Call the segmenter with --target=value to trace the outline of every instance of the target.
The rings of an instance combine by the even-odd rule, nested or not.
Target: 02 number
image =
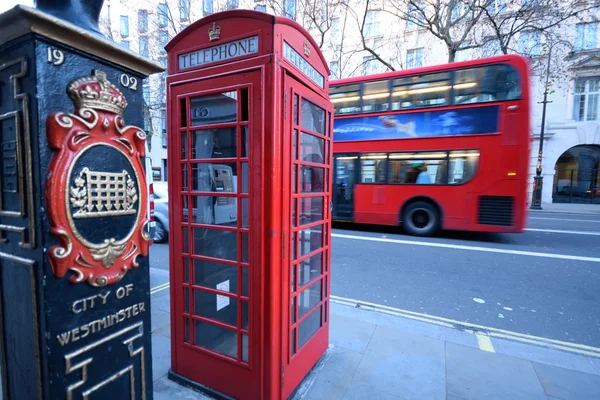
[[[126,74],[121,74],[120,81],[121,85],[134,91],[138,90],[137,89],[138,81],[135,77],[131,77]]]

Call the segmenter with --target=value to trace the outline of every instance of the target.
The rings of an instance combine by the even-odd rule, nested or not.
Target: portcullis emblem
[[[75,79],[67,86],[67,92],[75,107],[74,113],[54,112],[47,118],[47,129],[49,146],[56,151],[50,163],[46,188],[46,202],[51,224],[51,232],[60,242],[49,250],[49,258],[55,275],[62,279],[70,270],[72,283],[87,282],[93,286],[100,287],[118,282],[131,269],[139,265],[136,260],[139,255],[147,256],[150,239],[146,229],[148,207],[147,202],[148,196],[144,170],[141,158],[145,155],[145,133],[138,127],[126,126],[122,116],[128,102],[119,90],[107,80],[106,74],[101,71],[93,71],[92,76]]]

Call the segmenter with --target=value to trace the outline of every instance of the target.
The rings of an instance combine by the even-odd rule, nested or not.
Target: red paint
[[[449,229],[500,232],[522,232],[526,223],[527,182],[528,177],[531,139],[530,131],[529,76],[528,66],[522,57],[511,55],[505,55],[496,57],[373,75],[333,81],[330,86],[365,82],[453,70],[499,63],[513,65],[520,75],[522,96],[519,100],[483,103],[444,107],[431,107],[412,110],[372,113],[365,115],[390,115],[500,105],[500,114],[498,126],[499,134],[481,134],[447,137],[413,138],[336,142],[333,147],[336,155],[357,156],[361,153],[426,151],[479,150],[480,154],[476,175],[469,181],[461,185],[359,184],[354,185],[353,216],[347,219],[359,223],[389,225],[398,225],[403,205],[418,197],[428,198],[438,204],[442,215],[442,229]],[[478,224],[478,196],[515,196],[513,226],[497,226]],[[336,119],[360,118],[361,114],[335,116]],[[360,160],[356,159],[355,168],[360,168]],[[518,109],[510,110],[507,106],[514,106]]]
[[[240,399],[283,399],[289,396],[327,348],[329,323],[324,319],[328,308],[331,218],[328,205],[331,199],[331,152],[332,108],[327,92],[329,71],[322,55],[310,35],[294,21],[251,11],[229,11],[209,16],[189,26],[167,45],[169,64],[168,88],[170,241],[172,356],[172,368],[175,373],[229,396]],[[325,112],[324,129],[321,133],[304,130],[315,141],[326,144],[320,162],[294,160],[292,156],[292,131],[303,129],[293,122],[293,96],[310,101]],[[180,55],[257,35],[258,53],[181,70],[177,61]],[[189,207],[198,196],[215,196],[218,204],[249,204],[248,223],[244,224],[244,207],[239,205],[236,218],[227,224],[192,222],[185,213],[184,200]],[[236,151],[217,159],[214,152],[207,158],[193,157],[190,136],[201,129],[237,128]],[[238,287],[227,292],[219,291],[216,285],[210,286],[193,283],[195,271],[190,270],[189,281],[184,278],[184,264],[190,260],[211,261],[236,270]],[[231,165],[237,180],[237,191],[200,192],[197,173],[188,173],[184,183],[182,168],[192,171],[195,166],[210,163]],[[206,248],[193,248],[198,241],[190,233],[185,244],[183,234],[195,230],[199,232],[229,232],[237,237],[237,259],[227,261],[207,253]],[[228,297],[230,305],[238,304],[236,321],[223,322],[216,309],[214,316],[208,316],[205,300],[198,304],[199,312],[195,312],[195,296],[189,295],[189,307],[186,312],[186,293]],[[194,342],[197,333],[200,342],[207,326],[222,328],[226,335],[237,338],[237,350],[227,356],[209,345]],[[308,258],[322,253],[321,271],[294,293],[291,287],[291,271]],[[319,285],[323,295],[303,318],[293,322],[290,313],[292,302],[313,284]],[[313,234],[313,251],[292,261],[292,237],[298,237],[298,231],[322,226],[322,239]],[[317,316],[320,329],[292,356],[291,332],[310,316]],[[302,166],[307,172],[306,182],[296,182],[296,189],[314,189],[307,179],[313,167],[323,171],[320,193],[293,193],[291,170]],[[196,126],[205,118],[216,117],[217,104],[231,102],[220,93],[235,92],[237,117],[230,122],[214,119],[212,125]],[[323,77],[322,86],[314,82],[284,56],[284,41]],[[322,208],[322,215],[301,227],[292,226],[291,203],[299,201],[298,212]],[[243,179],[241,165],[248,163],[248,193],[242,193]],[[249,235],[247,262],[239,251],[245,234]],[[245,129],[249,131],[248,152],[243,152],[240,132]],[[248,304],[249,312],[248,327],[242,325],[242,304]],[[248,271],[248,294],[242,293],[242,271]],[[215,95],[212,106],[200,106],[201,97]],[[220,39],[210,41],[208,30],[220,28]],[[243,360],[242,339],[248,337],[248,360]],[[242,118],[245,113],[243,97],[248,92],[248,119]],[[310,208],[306,204],[314,198],[323,199]],[[307,145],[304,152],[315,153],[316,147]]]

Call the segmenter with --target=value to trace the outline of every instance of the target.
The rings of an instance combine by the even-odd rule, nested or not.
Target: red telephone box
[[[332,105],[328,99],[328,67],[318,47],[307,31],[293,20],[251,11],[228,11],[209,16],[188,27],[168,44],[168,87],[170,234],[171,309],[172,321],[172,377],[238,399],[287,399],[328,347],[329,338],[330,230],[331,223]]]

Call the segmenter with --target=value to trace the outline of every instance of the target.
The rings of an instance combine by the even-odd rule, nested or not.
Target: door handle
[[[516,105],[510,105],[512,106],[508,106],[507,109],[507,110],[512,111],[517,110],[518,108],[518,106]]]

